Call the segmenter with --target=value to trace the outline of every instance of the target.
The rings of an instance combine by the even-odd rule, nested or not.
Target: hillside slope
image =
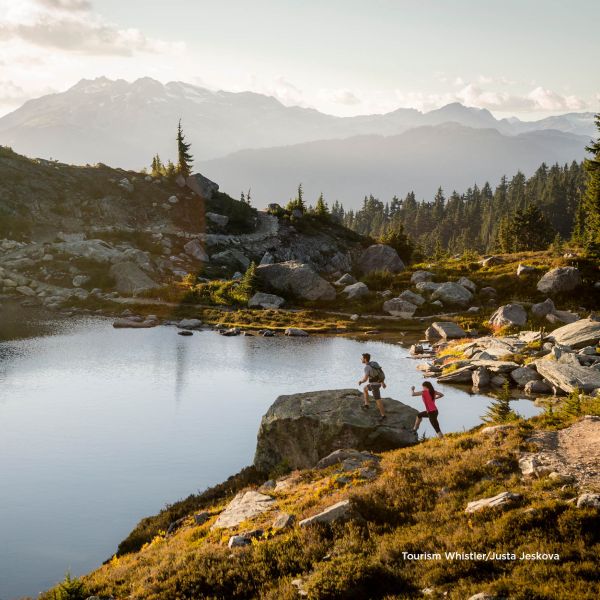
[[[359,208],[364,196],[371,193],[386,202],[395,195],[404,196],[410,189],[416,192],[418,198],[432,198],[439,185],[447,191],[467,189],[475,183],[498,182],[502,175],[520,170],[529,176],[542,162],[563,164],[583,159],[588,138],[555,131],[538,131],[508,137],[493,129],[478,129],[449,123],[440,125],[416,128],[396,136],[362,136],[341,140],[326,140],[284,147],[242,151],[222,158],[203,162],[199,167],[210,177],[221,182],[224,189],[231,193],[251,187],[254,197],[261,203],[286,201],[293,192],[292,182],[302,182],[307,198],[314,199],[322,192],[329,201],[341,200],[346,208]]]

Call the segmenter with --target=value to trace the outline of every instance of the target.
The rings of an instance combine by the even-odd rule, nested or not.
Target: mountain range
[[[149,164],[153,155],[159,153],[163,159],[174,158],[176,125],[180,117],[194,155],[195,166],[220,183],[224,190],[237,196],[242,189],[252,188],[257,205],[287,198],[298,182],[303,181],[309,194],[323,193],[353,205],[365,194],[400,195],[413,188],[420,195],[430,195],[438,185],[460,188],[520,170],[529,171],[543,162],[581,160],[585,145],[594,134],[593,113],[571,113],[528,122],[514,118],[497,120],[488,110],[466,107],[457,102],[429,112],[403,108],[388,113],[340,118],[307,108],[285,106],[272,97],[250,92],[213,91],[182,82],[161,83],[148,77],[131,82],[101,78],[81,81],[64,92],[51,94],[26,102],[23,106],[0,119],[0,142],[23,154],[77,164],[102,162],[115,166],[138,169]]]

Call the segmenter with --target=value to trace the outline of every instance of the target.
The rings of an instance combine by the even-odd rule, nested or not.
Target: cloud
[[[107,22],[90,10],[91,4],[86,0],[23,0],[13,12],[8,11],[8,16],[0,25],[0,41],[11,41],[21,40],[32,46],[57,49],[67,52],[91,55],[130,56],[138,52],[155,53],[182,49],[182,44],[173,44],[147,37],[138,28],[121,29],[111,23]]]
[[[567,96],[562,96],[557,93],[539,86],[529,93],[528,98],[537,106],[539,110],[549,111],[570,110],[578,111],[587,107],[586,102],[573,95]]]
[[[297,106],[308,107],[303,90],[287,79],[283,76],[279,76],[270,81],[265,81],[259,77],[254,73],[250,73],[248,77],[250,91],[261,94],[274,97],[283,104],[287,106]]]
[[[24,89],[20,86],[11,81],[0,81],[0,105],[7,105],[24,102],[28,97]]]
[[[319,91],[319,95],[323,100],[337,104],[352,106],[358,105],[362,103],[361,99],[353,92],[348,89],[345,88],[341,89],[337,89],[329,90],[325,89]]]
[[[69,11],[73,11],[90,10],[92,6],[90,1],[86,0],[34,0],[35,3],[48,8]]]

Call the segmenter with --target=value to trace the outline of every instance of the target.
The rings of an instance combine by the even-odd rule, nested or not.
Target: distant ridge
[[[11,146],[20,153],[78,164],[102,162],[116,166],[139,168],[148,164],[156,151],[165,159],[174,156],[173,134],[179,116],[183,119],[187,138],[192,142],[196,160],[208,160],[249,148],[257,149],[298,144],[327,139],[341,139],[361,135],[398,135],[416,127],[454,122],[471,128],[492,128],[507,136],[531,131],[553,129],[577,135],[593,136],[593,113],[572,113],[531,122],[523,122],[513,118],[497,120],[488,110],[465,107],[457,102],[426,113],[411,109],[401,108],[386,114],[342,118],[321,113],[313,109],[285,106],[272,97],[250,92],[213,91],[183,82],[161,83],[147,76],[132,82],[101,77],[93,80],[83,79],[65,92],[47,95],[27,102],[21,107],[0,119],[0,144]]]

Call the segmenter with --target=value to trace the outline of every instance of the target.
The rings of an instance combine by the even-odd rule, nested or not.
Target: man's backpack
[[[368,363],[371,370],[371,373],[369,377],[369,381],[373,383],[383,383],[385,380],[385,374],[381,366],[375,361],[372,361]]]

